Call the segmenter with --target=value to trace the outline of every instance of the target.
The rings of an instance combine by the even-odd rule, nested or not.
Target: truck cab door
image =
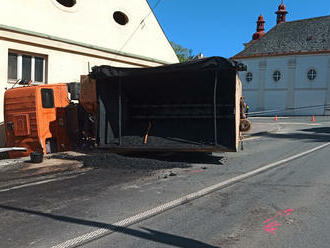
[[[41,105],[39,109],[39,113],[40,137],[42,141],[42,145],[45,153],[51,153],[57,151],[56,136],[57,129],[56,116],[55,97],[55,93],[53,88],[40,88],[41,100]]]

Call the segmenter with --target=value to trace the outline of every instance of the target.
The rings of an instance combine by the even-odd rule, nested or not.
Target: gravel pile
[[[16,159],[8,159],[0,160],[0,172],[6,171],[9,170],[15,170],[20,168],[24,166],[24,162],[30,160],[29,158],[20,158]]]
[[[117,154],[109,153],[102,153],[81,155],[75,155],[62,153],[51,156],[54,158],[59,158],[73,160],[78,160],[83,162],[84,166],[91,167],[110,168],[114,168],[128,170],[156,170],[176,168],[187,168],[191,167],[190,163],[186,162],[178,161],[168,161],[165,159],[148,158],[139,156],[140,157],[126,156]]]
[[[121,145],[124,147],[134,147],[143,148],[141,147],[149,148],[147,147],[154,148],[160,148],[158,147],[167,148],[209,148],[213,146],[213,145],[206,141],[202,141],[196,142],[182,139],[178,138],[169,138],[163,137],[149,136],[145,145],[144,142],[144,137],[134,136],[123,136],[121,139]],[[117,138],[110,141],[114,144],[109,144],[106,146],[113,147],[118,147],[119,140]]]

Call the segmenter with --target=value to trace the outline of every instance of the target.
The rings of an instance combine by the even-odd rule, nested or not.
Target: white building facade
[[[278,24],[268,32],[264,33],[263,25],[264,21],[261,15],[258,20],[257,31],[254,35],[254,39],[249,43],[244,45],[247,47],[241,52],[232,58],[247,65],[247,72],[240,72],[240,76],[243,86],[243,93],[252,113],[267,115],[330,115],[330,32],[330,16],[287,22],[285,17],[287,13],[285,5],[281,4],[277,13]]]
[[[282,114],[283,115],[330,115],[330,53],[328,54],[323,54],[269,57],[261,58],[242,59],[239,61],[247,65],[248,72],[240,72],[240,77],[243,84],[243,93],[252,113],[262,111],[266,115]]]
[[[150,67],[179,62],[178,59],[167,38],[153,13],[151,8],[146,0],[132,0],[128,1],[112,0],[33,0],[26,1],[15,0],[1,0],[0,15],[0,146],[4,145],[5,139],[3,135],[3,95],[6,88],[11,88],[17,80],[31,80],[33,84],[43,83],[76,82],[80,80],[80,75],[88,74],[90,68],[96,65],[108,65],[126,67]]]

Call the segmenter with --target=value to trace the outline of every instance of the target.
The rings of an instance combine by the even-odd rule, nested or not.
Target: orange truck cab
[[[70,143],[66,134],[67,132],[65,122],[65,109],[69,104],[67,84],[62,83],[55,84],[21,87],[13,88],[6,91],[4,97],[4,113],[6,137],[7,141],[7,146],[12,147],[27,147],[27,152],[16,151],[8,152],[11,158],[27,156],[32,152],[40,152],[47,153],[64,151],[70,149]]]

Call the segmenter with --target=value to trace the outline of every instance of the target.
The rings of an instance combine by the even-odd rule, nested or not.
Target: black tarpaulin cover
[[[246,67],[242,64],[238,63],[235,61],[230,60],[220,57],[211,57],[209,58],[201,59],[187,62],[156,67],[144,68],[128,68],[107,66],[107,65],[93,67],[90,76],[95,79],[105,79],[123,77],[137,77],[146,75],[157,74],[184,73],[190,73],[199,72],[207,70],[218,70],[222,71],[231,70],[238,70],[236,71],[246,70]]]
[[[244,69],[244,66],[232,61],[219,57],[213,57],[189,62],[149,68],[122,68],[107,66],[94,67],[89,76],[96,80],[97,95],[99,108],[98,121],[98,143],[101,147],[156,150],[193,150],[213,148],[233,151],[237,150],[237,136],[235,120],[237,119],[235,114],[236,104],[235,98],[236,94],[236,81],[237,71]]]

